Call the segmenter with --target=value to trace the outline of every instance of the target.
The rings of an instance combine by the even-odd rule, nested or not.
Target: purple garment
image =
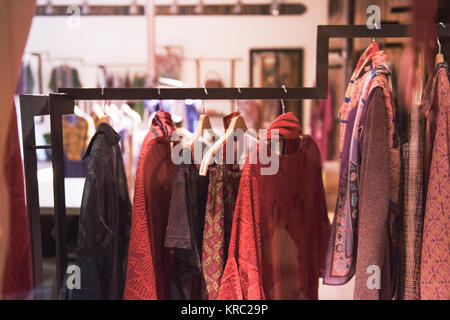
[[[353,128],[356,120],[358,108],[356,107],[349,112],[340,163],[339,188],[340,192],[347,190],[349,180],[348,178],[351,149],[352,142]],[[332,224],[331,236],[327,252],[327,256],[324,269],[324,284],[331,285],[342,285],[349,281],[353,276],[356,270],[356,265],[354,262],[348,266],[349,272],[346,277],[339,278],[335,276],[331,276],[331,265],[334,242],[333,241],[336,230],[336,223]],[[357,241],[357,229],[355,219],[352,219],[351,215],[347,215],[347,225],[352,226],[353,231],[351,236],[346,236],[346,256],[356,256]],[[360,134],[357,145],[352,146],[357,149],[352,151],[357,152],[353,155],[359,163],[364,137],[364,130],[362,130],[366,122],[368,111],[368,107],[362,109],[362,111],[359,123]],[[340,210],[345,204],[338,201],[337,205]],[[340,194],[338,197],[345,198],[345,195]]]

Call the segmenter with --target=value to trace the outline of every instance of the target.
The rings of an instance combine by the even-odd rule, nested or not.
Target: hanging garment
[[[359,252],[360,241],[358,229],[366,229],[367,225],[358,220],[363,207],[361,190],[368,190],[361,183],[361,177],[367,174],[362,167],[372,170],[366,163],[373,160],[376,166],[380,164],[374,156],[377,148],[381,148],[377,141],[368,139],[369,143],[364,152],[363,146],[367,143],[363,137],[367,136],[366,121],[375,116],[383,116],[370,113],[369,100],[373,104],[377,104],[375,108],[386,116],[386,130],[382,133],[389,144],[383,155],[377,154],[379,156],[388,156],[386,163],[388,167],[386,171],[373,171],[378,173],[383,172],[389,179],[387,184],[374,186],[389,192],[390,197],[386,198],[381,194],[371,193],[376,205],[382,205],[381,210],[387,205],[386,211],[377,211],[374,220],[379,227],[388,226],[387,215],[390,207],[394,216],[397,209],[400,162],[394,115],[395,111],[392,106],[391,89],[388,78],[389,70],[384,53],[379,51],[377,43],[372,43],[361,57],[353,74],[347,89],[345,100],[340,110],[341,124],[341,145],[339,189],[337,203],[327,255],[324,279],[324,284],[339,285],[348,282],[353,276],[357,269],[357,254],[362,255],[360,269],[370,260],[371,264],[381,266],[377,255],[379,250],[386,250],[384,243],[380,248],[370,245],[370,239],[380,237],[385,240],[386,233],[378,235],[364,231],[362,236],[364,249]],[[361,275],[361,284],[358,279],[356,286],[360,285],[366,287],[367,274],[365,269]],[[355,287],[355,298],[361,297],[359,289]],[[380,92],[375,95],[376,88],[381,88]],[[368,194],[364,201],[371,200]],[[375,99],[381,95],[381,99]],[[372,294],[378,291],[372,290]]]
[[[134,201],[126,283],[124,299],[167,299],[170,274],[170,250],[164,247],[164,243],[176,166],[171,160],[170,137],[175,129],[173,122],[169,113],[159,109],[155,115],[148,133],[143,142],[141,148],[136,176]]]
[[[66,65],[62,65],[53,69],[51,73],[51,79],[49,84],[49,88],[50,88],[52,92],[57,92],[58,88],[71,87],[82,87],[77,69],[70,67]]]
[[[374,299],[392,299],[394,294],[397,281],[396,275],[398,263],[398,226],[394,224],[398,216],[398,201],[400,170],[400,161],[398,137],[395,130],[395,121],[390,92],[386,84],[386,76],[377,75],[377,80],[381,81],[371,92],[367,100],[366,119],[362,129],[363,133],[360,139],[360,147],[361,153],[358,190],[359,194],[359,210],[357,218],[357,243],[355,283],[354,298],[363,300]]]
[[[328,90],[327,99],[317,100],[317,101],[311,113],[311,135],[314,140],[317,144],[319,148],[322,158],[323,162],[329,159],[328,148],[328,135],[332,128],[333,124],[333,115],[334,94],[332,89],[332,85],[330,82],[328,85]]]
[[[113,300],[122,299],[124,291],[131,218],[131,208],[123,162],[119,145],[120,137],[109,125],[103,123],[98,126],[96,133],[89,144],[85,157],[88,162],[88,167],[81,205],[77,249],[77,255],[75,263],[80,269],[81,279],[81,288],[72,290],[72,299],[104,299]]]
[[[277,129],[284,139],[286,153],[279,156],[279,168],[275,175],[263,175],[260,170],[269,166],[261,164],[256,154],[252,153],[248,159],[243,170],[233,220],[228,256],[219,292],[219,299],[318,299],[318,282],[321,266],[326,248],[330,227],[328,219],[321,170],[321,158],[317,145],[310,137],[299,138],[301,131],[298,121],[292,113],[285,113],[273,121],[269,129],[268,138],[272,137]],[[266,145],[260,144],[258,149]]]
[[[449,144],[450,138],[450,90],[448,74],[448,66],[445,62],[435,67],[433,75],[425,89],[422,109],[427,120],[425,166],[426,170],[425,179],[427,183],[425,216],[424,217],[420,280],[420,299],[450,300],[450,239],[449,235],[450,223],[450,164],[449,156],[450,148]]]
[[[15,94],[33,94],[34,90],[34,80],[33,73],[31,67],[31,66],[28,62],[26,65],[22,65],[16,90]]]
[[[10,129],[8,133],[5,157],[4,172],[9,188],[10,208],[9,212],[10,216],[10,237],[6,259],[5,272],[3,276],[2,299],[33,299],[33,285],[31,245],[28,216],[25,200],[25,193],[23,173],[18,136],[16,113],[14,111],[11,115]]]
[[[186,116],[185,120],[187,124],[187,128],[190,132],[194,132],[198,122],[199,114],[197,110],[195,105],[194,100],[185,100],[185,106]]]
[[[87,163],[82,158],[87,148],[89,141],[89,124],[87,120],[76,115],[65,115],[63,118],[63,142],[65,175],[67,177],[86,177]]]
[[[353,230],[351,214],[349,214],[350,209],[349,196],[347,192],[349,173],[349,165],[350,143],[352,139],[356,115],[357,111],[362,99],[367,96],[368,84],[375,76],[372,67],[372,62],[380,58],[378,46],[374,41],[366,50],[360,58],[347,88],[344,102],[340,109],[341,126],[340,131],[340,162],[339,189],[337,203],[332,228],[329,247],[327,252],[326,265],[324,272],[324,284],[333,285],[340,285],[349,281],[354,275],[356,268],[353,243],[355,235]],[[353,206],[353,211],[357,208],[356,197],[354,197]],[[355,142],[354,147],[359,146]],[[356,127],[360,126],[357,122]]]
[[[209,180],[209,176],[200,176],[196,164],[182,164],[177,167],[173,189],[165,241],[165,247],[171,249],[172,253],[172,264],[170,280],[169,299],[184,300],[189,300],[193,299],[198,300],[202,298],[202,288],[203,284],[201,260],[203,235],[203,231],[205,222],[205,214]],[[182,150],[190,155],[191,153],[189,147]]]
[[[423,163],[424,145],[423,127],[424,119],[423,115],[418,106],[413,106],[409,111],[408,120],[408,130],[406,138],[406,142],[401,145],[401,158],[402,168],[400,188],[401,216],[400,228],[396,231],[400,234],[399,239],[399,257],[398,286],[397,299],[402,300],[419,300],[420,276],[420,269],[424,207],[425,202],[424,195]]]
[[[209,172],[210,182],[209,182],[205,221],[203,236],[202,261],[202,269],[209,300],[216,300],[219,293],[220,283],[227,259],[234,211],[240,183],[241,172],[227,169],[225,165],[210,167]]]

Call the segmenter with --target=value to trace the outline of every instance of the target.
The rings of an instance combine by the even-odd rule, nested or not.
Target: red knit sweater
[[[170,271],[170,254],[168,249],[164,248],[164,242],[175,170],[175,165],[171,159],[170,143],[168,139],[175,129],[169,113],[159,110],[155,116],[150,129],[142,144],[136,176],[134,202],[133,207],[126,282],[124,295],[124,299],[167,299],[168,283]]]
[[[318,299],[318,280],[323,259],[327,244],[330,227],[327,215],[326,205],[321,173],[321,157],[317,145],[310,137],[304,137],[300,145],[298,137],[300,132],[298,121],[290,112],[276,119],[269,129],[279,129],[281,134],[286,140],[286,154],[280,156],[279,171],[274,175],[261,175],[261,163],[251,164],[247,161],[243,171],[233,219],[233,224],[228,256],[219,294],[219,299]]]

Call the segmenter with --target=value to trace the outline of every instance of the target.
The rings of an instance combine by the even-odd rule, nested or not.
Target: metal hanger
[[[285,112],[285,106],[283,98],[281,98],[282,112],[283,115]],[[287,92],[288,94],[287,89],[285,85],[282,85],[282,87],[284,90],[285,94],[287,94]]]
[[[237,112],[240,112],[239,107],[239,99],[237,99],[239,98],[235,99]],[[238,93],[238,97],[241,93],[241,91],[240,87],[237,87]]]
[[[441,44],[439,38],[439,36],[437,36],[438,52],[435,59],[435,65],[439,65],[437,64],[444,62],[444,57],[441,51]],[[440,22],[439,25],[440,25],[444,28],[446,28],[446,25],[444,23]]]
[[[375,24],[375,29],[378,29],[377,24],[375,21],[374,26]],[[377,41],[375,40],[375,36],[373,36],[373,42]]]
[[[159,99],[159,105],[158,109],[162,109],[162,102],[161,95],[160,86],[157,86],[158,95]]]
[[[205,108],[204,99],[202,99],[202,114],[205,114]],[[203,86],[204,91],[206,95],[207,96],[208,96],[208,92],[206,88],[206,86]]]
[[[104,99],[103,108],[103,112],[105,115],[106,109],[106,99]],[[101,96],[104,97],[104,86],[102,86],[101,91]]]

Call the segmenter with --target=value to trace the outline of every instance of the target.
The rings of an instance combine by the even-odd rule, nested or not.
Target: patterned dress
[[[450,180],[449,146],[450,140],[450,89],[448,75],[448,67],[445,62],[437,66],[431,80],[427,85],[423,100],[423,109],[427,122],[426,144],[427,153],[425,157],[427,164],[431,160],[427,182],[426,205],[423,229],[423,237],[421,261],[420,288],[420,299],[445,300],[450,299]]]

